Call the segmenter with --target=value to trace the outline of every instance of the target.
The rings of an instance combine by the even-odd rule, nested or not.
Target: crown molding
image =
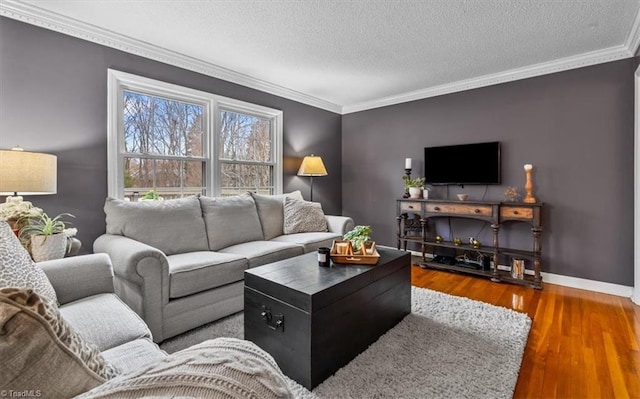
[[[637,55],[640,45],[640,8],[635,17],[634,22],[626,40],[625,45],[629,52],[631,56]]]
[[[192,57],[141,41],[133,39],[124,35],[101,28],[36,7],[13,0],[1,0],[0,5],[0,15],[9,18],[112,48],[185,69],[254,89],[336,113],[341,113],[342,109],[340,105],[246,75]]]
[[[230,82],[343,115],[422,99],[540,76],[613,61],[634,57],[640,48],[640,10],[636,15],[634,22],[624,45],[506,71],[442,85],[350,105],[340,105],[243,74],[191,57],[104,29],[14,0],[1,0],[0,5],[0,16],[6,17],[136,55]]]
[[[447,84],[401,94],[358,104],[344,106],[341,114],[348,114],[427,98],[464,91],[545,75],[628,58],[633,56],[626,46],[621,45],[607,49],[588,53],[524,67]]]

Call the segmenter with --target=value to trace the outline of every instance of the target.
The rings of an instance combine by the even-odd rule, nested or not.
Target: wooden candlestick
[[[533,166],[530,164],[524,164],[524,168],[526,176],[525,189],[526,194],[523,200],[524,203],[536,203],[537,201],[533,194],[532,170]]]
[[[405,174],[410,180],[412,168],[405,168]],[[407,187],[405,187],[405,193],[403,196],[403,198],[409,198],[410,196],[409,192],[409,188]]]

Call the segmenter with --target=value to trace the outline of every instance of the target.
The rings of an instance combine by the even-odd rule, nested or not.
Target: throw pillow
[[[298,190],[292,192],[279,195],[263,195],[255,193],[251,193],[255,201],[262,228],[263,235],[265,240],[270,240],[283,234],[284,228],[284,211],[283,207],[285,198],[291,198],[301,200],[303,200],[302,193]]]
[[[290,198],[286,198],[284,204],[284,234],[289,234],[309,232],[324,232],[328,231],[326,220],[320,203],[310,202]]]
[[[9,287],[0,289],[0,356],[3,360],[0,364],[0,373],[3,377],[3,389],[21,391],[28,387],[40,389],[42,397],[70,397],[81,393],[100,385],[110,378],[116,375],[116,370],[105,363],[104,359],[98,350],[85,342],[66,322],[50,301],[44,300],[31,289]]]
[[[106,215],[106,230],[107,234],[121,235],[146,244],[160,250],[166,255],[196,251],[208,251],[206,232],[199,201],[197,197],[187,197],[179,199],[131,202],[107,197],[104,208]]]
[[[215,198],[203,196],[199,197],[208,238],[209,248],[212,252],[233,245],[253,241],[259,241],[264,240],[255,202],[250,194],[246,193],[241,195]]]
[[[57,307],[57,296],[50,282],[45,274],[32,260],[27,250],[23,247],[11,228],[5,221],[0,221],[0,287],[24,287],[31,288],[44,298],[50,301]]]

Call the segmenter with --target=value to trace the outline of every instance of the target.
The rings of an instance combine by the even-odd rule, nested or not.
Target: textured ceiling
[[[169,50],[235,73],[246,79],[278,87],[332,104],[344,111],[371,108],[390,99],[406,100],[428,96],[429,90],[472,81],[480,77],[516,74],[534,66],[547,68],[546,73],[554,71],[553,67],[558,60],[573,60],[571,67],[590,64],[632,56],[636,49],[639,0],[432,0],[410,1],[230,1],[162,0],[158,1],[52,0],[5,1],[9,4],[21,4],[57,16],[67,17],[164,50]]]

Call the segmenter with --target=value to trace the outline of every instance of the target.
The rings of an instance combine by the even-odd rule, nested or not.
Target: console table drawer
[[[402,212],[406,212],[421,213],[422,207],[422,203],[420,202],[404,202],[404,201],[400,203],[400,211]]]
[[[533,218],[533,208],[525,207],[513,207],[503,206],[500,210],[500,219],[516,219],[529,220]]]
[[[492,207],[488,205],[473,205],[451,204],[426,204],[426,211],[432,213],[454,214],[459,215],[473,215],[492,216]]]

